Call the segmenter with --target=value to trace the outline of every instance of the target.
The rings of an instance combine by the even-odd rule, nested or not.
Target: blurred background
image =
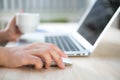
[[[39,21],[43,23],[48,22],[78,22],[86,10],[87,8],[94,0],[0,0],[0,28],[6,27],[5,26],[11,17],[21,10],[23,10],[25,12],[29,12],[40,13],[40,17],[41,21]]]

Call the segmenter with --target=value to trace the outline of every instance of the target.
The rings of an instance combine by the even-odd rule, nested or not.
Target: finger
[[[49,68],[52,62],[52,59],[50,54],[48,52],[47,54],[43,56],[45,61],[45,68]]]
[[[36,69],[41,69],[43,67],[43,63],[41,59],[39,57],[30,55],[27,55],[26,60],[24,65],[34,65]]]
[[[35,49],[31,51],[31,55],[32,54],[40,58],[42,58],[45,65],[45,68],[49,68],[52,62],[52,58],[48,50],[47,49],[44,53],[40,53],[40,49]],[[29,51],[30,51],[30,50],[29,49]]]
[[[68,58],[68,56],[62,51],[57,47],[53,47],[55,48],[53,49],[59,53],[61,57]]]
[[[13,16],[9,22],[11,24],[7,24],[11,27],[14,27],[16,24],[16,16]]]
[[[56,51],[57,51],[58,54],[62,57],[63,57],[67,58],[68,56],[55,45],[53,44],[48,44],[50,47]]]
[[[22,33],[19,29],[17,25],[16,27],[16,31],[18,35],[22,35]]]
[[[11,24],[7,24],[11,27],[13,28],[10,28],[15,30],[13,31],[16,31],[19,37],[21,34],[22,34],[17,25],[16,24],[16,16],[14,16],[10,21],[9,23]]]
[[[52,57],[55,61],[59,68],[63,69],[64,67],[65,69],[65,66],[59,54],[54,51],[52,51],[50,52]]]

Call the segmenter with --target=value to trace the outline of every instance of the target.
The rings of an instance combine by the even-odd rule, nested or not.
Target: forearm
[[[0,45],[0,66],[3,66],[6,59],[7,49],[8,48],[2,47]]]

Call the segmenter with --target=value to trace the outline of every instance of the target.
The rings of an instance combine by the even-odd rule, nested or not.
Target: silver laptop
[[[46,42],[55,44],[69,56],[89,56],[95,49],[98,44],[99,41],[101,40],[102,36],[105,32],[108,27],[110,27],[111,23],[112,23],[119,13],[120,12],[120,8],[118,5],[118,8],[112,8],[110,4],[104,0],[95,0],[90,6],[87,10],[82,19],[80,20],[79,27],[74,33],[68,34],[51,34],[38,34],[40,33],[34,34],[26,34],[21,37],[19,43],[18,41],[17,45],[22,45],[27,44],[32,42],[36,42],[34,39],[34,36],[37,36],[37,42],[39,41],[42,42]],[[33,40],[30,40],[31,35],[33,38]],[[43,36],[40,36],[41,35]],[[41,37],[38,37],[39,36]]]

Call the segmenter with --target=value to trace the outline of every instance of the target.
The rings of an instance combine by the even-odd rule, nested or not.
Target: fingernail
[[[65,64],[63,63],[61,63],[61,68],[65,68]]]

